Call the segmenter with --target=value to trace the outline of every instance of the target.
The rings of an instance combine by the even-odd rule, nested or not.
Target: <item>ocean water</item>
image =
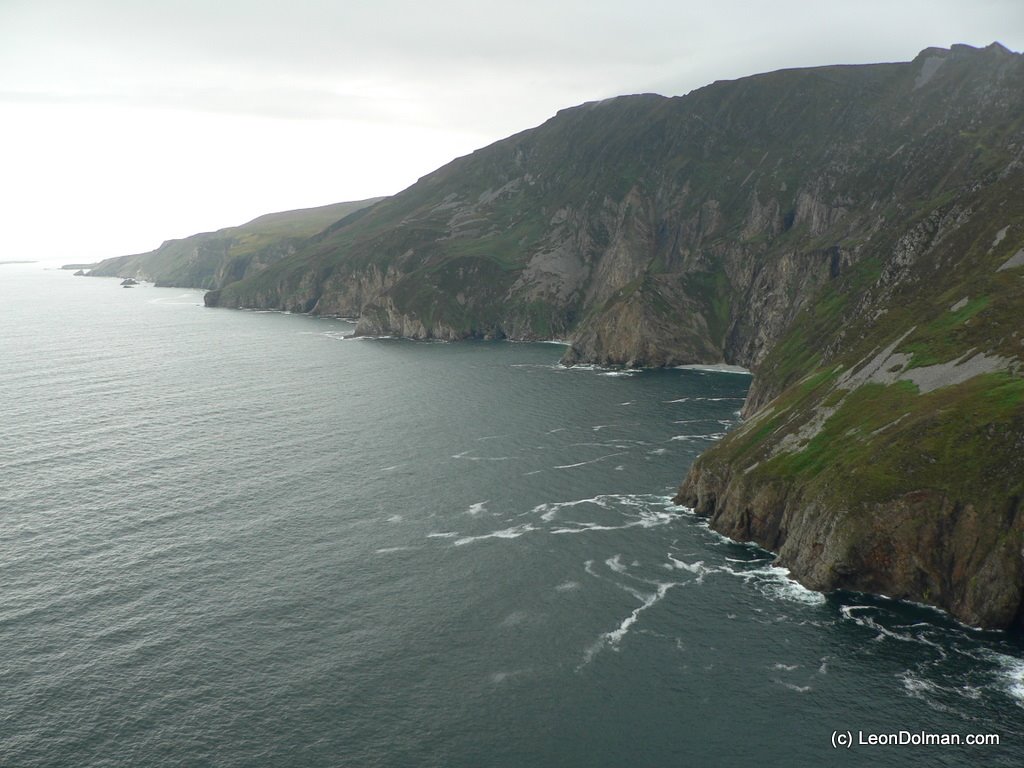
[[[437,343],[350,339],[351,323],[293,315],[204,309],[199,292],[120,285],[29,265],[0,265],[0,766],[564,766],[1019,765],[1024,757],[1024,649],[1018,636],[969,629],[928,608],[851,594],[821,596],[790,582],[765,551],[722,539],[670,498],[693,458],[735,425],[749,379],[741,375],[688,370],[625,372],[559,367],[557,344]],[[999,745],[860,745],[857,738],[900,733],[998,736]],[[833,750],[834,733],[853,735],[853,748]]]

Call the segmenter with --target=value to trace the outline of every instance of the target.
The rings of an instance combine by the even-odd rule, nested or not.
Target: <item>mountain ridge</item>
[[[684,184],[710,186],[699,175],[718,172],[696,152],[680,153],[677,147],[695,138],[715,144],[723,132],[703,130],[701,109],[725,91],[758,90],[765,81],[784,96],[794,73],[805,90],[826,89],[836,79],[851,81],[862,98],[889,76],[910,74],[911,63],[788,70],[708,85],[681,98],[646,95],[619,97],[563,110],[543,124],[450,163],[393,198],[365,218],[362,228],[336,230],[335,237],[254,281],[232,285],[209,302],[226,306],[256,306],[364,317],[359,333],[398,333],[420,338],[506,337],[519,338],[578,337],[569,360],[619,364],[660,365],[708,361],[709,354],[749,366],[792,318],[784,307],[766,307],[753,319],[720,306],[748,286],[711,286],[723,294],[709,301],[705,284],[688,291],[681,281],[721,282],[721,270],[702,268],[701,261],[723,260],[700,241],[722,239],[723,204],[741,179],[728,179],[716,189],[694,192]],[[778,199],[757,199],[747,210],[723,212],[747,220],[734,261],[754,261],[759,256],[755,236],[776,240],[807,219],[815,233],[845,214],[841,200],[823,200],[823,190],[795,179]],[[444,274],[445,262],[459,262],[462,274],[483,272],[500,283],[501,291],[470,307],[450,300],[461,292],[457,275]],[[624,315],[620,325],[641,314],[656,332],[645,350],[639,339],[620,350],[603,342],[616,314]],[[694,321],[681,339],[658,319],[659,294],[669,302],[689,306]],[[818,283],[827,275],[799,242],[790,263]],[[660,174],[665,156],[675,163],[683,182],[674,189],[643,189]],[[669,226],[697,247],[674,252],[658,239]],[[770,328],[762,339],[752,339],[735,325],[760,323]],[[664,200],[691,198],[688,211],[665,211]],[[634,257],[641,251],[670,263],[648,268]],[[689,213],[688,232],[680,232],[679,213]],[[727,349],[724,331],[732,332],[732,344],[753,348]],[[641,143],[649,137],[661,145],[645,151]],[[605,192],[606,201],[592,200],[595,189]],[[503,318],[494,311],[495,299],[505,308]],[[668,121],[683,127],[670,136]],[[850,262],[850,253],[840,252],[838,262]],[[417,285],[395,286],[413,276]],[[648,296],[630,302],[637,289]],[[763,151],[742,167],[755,166]],[[710,116],[731,118],[719,108]],[[594,126],[596,109],[604,126]],[[822,252],[836,243],[822,243]]]
[[[547,122],[452,161],[409,187],[300,243],[293,254],[206,295],[208,306],[253,307],[358,317],[357,334],[434,338],[570,339],[564,362],[635,366],[735,363],[755,371],[742,425],[696,461],[676,496],[724,534],[774,550],[796,579],[817,590],[854,589],[932,604],[975,626],[1009,627],[1024,620],[1024,341],[1018,324],[1024,308],[1024,57],[995,43],[982,47],[925,48],[910,62],[792,69],[716,82],[677,98],[640,93],[562,109]]]
[[[240,225],[194,234],[185,238],[168,240],[152,251],[106,259],[92,266],[88,276],[112,276],[150,281],[162,286],[210,289],[254,275],[271,264],[295,253],[297,247],[315,233],[384,198],[372,198],[361,201],[345,202],[310,208],[264,214]]]

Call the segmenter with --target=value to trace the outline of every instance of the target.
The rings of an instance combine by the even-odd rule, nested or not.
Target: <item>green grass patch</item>
[[[732,290],[728,276],[721,269],[713,272],[701,272],[691,273],[686,276],[686,292],[702,303],[705,309],[704,315],[708,326],[709,335],[712,343],[719,347],[724,347],[731,318]]]
[[[970,346],[967,338],[970,329],[965,326],[990,306],[991,300],[989,296],[981,296],[971,300],[957,311],[945,311],[925,325],[918,328],[898,350],[912,356],[909,368],[923,367],[943,363],[960,357]]]
[[[1024,475],[1006,470],[1023,461],[1016,446],[1024,423],[1024,381],[1005,372],[979,376],[965,383],[921,395],[911,382],[898,382],[892,385],[868,384],[851,393],[812,439],[798,451],[781,453],[754,470],[761,479],[797,482],[842,504],[881,501],[913,488],[941,491],[953,498],[999,499],[1024,487]]]

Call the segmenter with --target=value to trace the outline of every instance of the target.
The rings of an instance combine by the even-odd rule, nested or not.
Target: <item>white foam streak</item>
[[[549,531],[554,535],[583,533],[588,532],[621,530],[632,527],[636,527],[637,523],[630,523],[619,526],[612,526],[589,523],[573,523],[573,521],[568,521],[578,526],[574,528],[559,528]]]
[[[751,371],[741,366],[719,363],[721,364],[688,364],[675,366],[675,370],[690,370],[704,372],[726,373],[752,376]]]
[[[607,507],[603,496],[598,496],[590,498],[566,502],[560,502],[544,503],[533,508],[533,513],[541,513],[541,519],[546,522],[551,522],[562,508],[571,507],[583,504],[594,504],[603,508]]]
[[[523,535],[526,533],[538,530],[531,524],[527,523],[522,525],[516,526],[486,534],[475,536],[469,536],[458,539],[454,543],[455,546],[463,546],[475,542],[494,538],[501,539],[513,539]]]
[[[987,654],[999,665],[1000,671],[999,675],[1001,683],[1007,693],[1016,700],[1017,705],[1024,707],[1024,659],[994,652]]]
[[[821,593],[808,589],[791,578],[789,569],[772,565],[746,570],[737,570],[727,566],[719,567],[718,571],[739,577],[748,582],[753,581],[766,596],[809,605],[819,605],[825,603],[825,596]]]
[[[691,402],[710,402],[733,401],[742,401],[746,398],[740,397],[685,397],[672,400],[664,401],[666,403],[673,404]]]
[[[635,527],[650,528],[666,525],[677,519],[679,515],[669,511],[659,512],[655,510],[642,510],[637,518],[620,525],[605,525],[585,522],[571,521],[566,521],[566,525],[577,526],[573,528],[565,527],[551,530],[551,534],[562,534],[598,531],[621,530]]]
[[[465,459],[471,461],[505,461],[518,459],[519,457],[502,456],[500,457],[480,457],[467,455],[471,452],[467,450],[455,455],[451,455],[451,459]]]
[[[619,625],[616,629],[602,634],[594,644],[585,651],[583,665],[587,664],[606,646],[616,649],[631,628],[639,619],[641,613],[660,601],[671,588],[679,584],[675,582],[657,583],[656,593],[644,595],[633,592],[642,601],[641,605],[632,611]]]
[[[671,441],[681,441],[704,440],[709,440],[716,441],[724,438],[727,433],[723,432],[716,432],[712,433],[688,434],[677,435],[670,438]]]
[[[486,506],[489,500],[485,500],[485,501],[474,503],[466,510],[465,514],[476,516],[488,510]]]
[[[672,556],[668,555],[672,568],[686,571],[696,576],[696,583],[702,583],[705,575],[714,572],[714,569],[706,568],[703,561],[698,561],[694,563],[687,563]]]
[[[801,686],[779,680],[776,680],[776,682],[784,687],[794,691],[798,693],[806,693],[812,690],[812,686]]]
[[[616,554],[615,556],[606,560],[605,564],[612,570],[619,573],[626,573],[627,569],[626,565],[622,561],[621,554]]]
[[[461,537],[454,545],[461,545],[485,539],[497,538],[512,539],[533,531],[544,531],[553,535],[620,530],[637,527],[652,528],[666,525],[680,518],[686,509],[673,505],[669,496],[611,494],[564,502],[553,502],[537,505],[529,512],[522,513],[516,516],[537,515],[541,523],[552,524],[564,509],[591,505],[605,511],[621,514],[623,522],[597,522],[585,520],[564,520],[556,527],[543,526],[538,527],[533,523],[527,523],[481,535]],[[475,516],[486,510],[486,501],[472,505],[465,513]],[[437,532],[429,535],[436,538],[457,536],[459,534],[448,532]]]
[[[552,468],[554,469],[569,469],[596,463],[611,457],[623,455],[626,453],[621,451],[619,452],[609,454],[590,460],[567,465],[559,465]]]
[[[849,606],[841,606],[840,611],[844,619],[851,620],[858,625],[875,631],[877,634],[874,640],[879,641],[889,638],[903,642],[919,643],[938,647],[932,642],[909,633],[903,633],[891,630],[879,624],[869,615],[858,616],[857,612],[869,612],[875,610],[872,606],[864,606],[853,605]]]

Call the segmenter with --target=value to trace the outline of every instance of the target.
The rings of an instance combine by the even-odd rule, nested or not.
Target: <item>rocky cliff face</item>
[[[453,339],[469,337],[569,338],[566,362],[638,365],[726,362],[752,367],[756,374],[744,411],[746,423],[697,461],[677,496],[729,536],[774,549],[794,576],[813,588],[867,590],[939,605],[970,624],[1002,628],[1020,620],[1024,583],[1024,369],[1024,197],[1024,58],[995,44],[986,48],[927,49],[908,63],[792,70],[714,84],[679,98],[634,95],[565,110],[544,124],[452,162],[401,193],[297,246],[296,253],[207,297],[210,305],[272,308],[359,316],[358,333]]]
[[[211,305],[286,309],[364,317],[359,333],[405,334],[420,338],[498,337],[571,339],[566,360],[638,366],[720,361],[756,366],[815,293],[861,259],[871,239],[914,218],[919,208],[992,170],[1006,149],[1001,132],[1017,118],[1020,57],[994,45],[986,49],[928,49],[910,63],[784,71],[709,86],[683,97],[629,96],[565,110],[544,124],[457,160],[357,218],[299,246],[295,255],[230,285],[208,299]]]
[[[1009,627],[1024,619],[1024,338],[1024,199],[1024,136],[1017,121],[1003,166],[918,211],[903,227],[878,235],[859,262],[809,304],[762,362],[745,408],[746,422],[696,461],[676,499],[709,518],[714,529],[739,540],[754,541],[774,551],[793,576],[813,589],[866,591],[933,604],[972,626]]]

